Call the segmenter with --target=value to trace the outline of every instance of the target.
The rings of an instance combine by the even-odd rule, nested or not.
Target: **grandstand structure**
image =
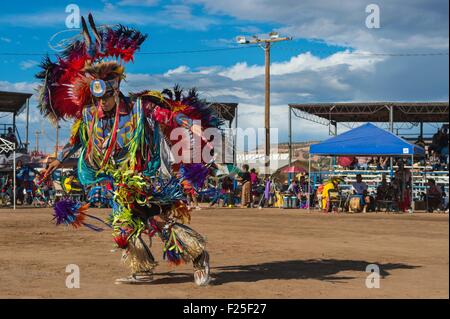
[[[222,134],[222,153],[217,155],[219,157],[218,161],[224,163],[231,163],[236,164],[237,160],[237,151],[236,153],[237,137],[236,133],[238,122],[238,103],[227,103],[216,102],[212,103],[209,103],[209,106],[220,120],[224,123],[224,129],[228,130],[230,134]]]
[[[28,134],[29,112],[29,101],[32,95],[33,94],[26,93],[8,92],[0,91],[0,115],[1,113],[0,119],[4,118],[12,113],[12,123],[0,123],[0,156],[4,157],[5,163],[12,154],[12,168],[7,165],[6,169],[12,173],[13,177],[13,186],[16,190],[16,152],[27,152],[28,146]],[[26,120],[26,141],[22,143],[16,124],[16,117],[22,113],[26,109],[27,113]],[[13,192],[13,208],[15,209],[16,202],[15,198],[16,192]],[[8,128],[12,129],[11,134],[13,136],[8,136],[9,132]]]
[[[29,102],[32,94],[28,93],[8,92],[0,91],[0,135],[5,135],[8,128],[12,128],[13,132],[17,139],[16,151],[26,153],[28,149],[29,140],[28,142],[29,113]],[[24,111],[26,111],[26,122],[25,141],[22,140],[16,125],[16,118]],[[12,123],[2,123],[1,119],[12,114]]]
[[[330,135],[337,135],[337,128],[338,124],[351,129],[367,122],[375,123],[387,129],[394,134],[400,129],[406,129],[419,128],[419,136],[423,136],[423,123],[441,124],[448,128],[449,118],[449,102],[350,102],[348,103],[317,103],[289,104],[289,163],[293,161],[292,124],[293,117],[306,120],[326,126]],[[331,158],[328,170],[320,169],[312,175],[319,176],[339,175],[346,180],[344,188],[349,186],[355,179],[356,174],[360,173],[371,189],[375,189],[381,180],[382,174],[386,174],[389,181],[396,167],[392,166],[387,170],[380,170],[372,169],[359,171],[355,170],[344,170],[333,162]],[[435,171],[429,165],[417,165],[407,166],[411,170],[414,181],[413,190],[413,197],[419,199],[421,194],[426,191],[426,183],[428,178],[433,178],[438,186],[444,189],[448,199],[449,189],[449,171]],[[319,186],[313,182],[314,186]]]

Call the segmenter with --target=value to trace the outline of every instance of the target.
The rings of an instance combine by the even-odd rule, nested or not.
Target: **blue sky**
[[[138,29],[150,36],[141,48],[141,53],[136,56],[135,63],[128,66],[126,71],[134,73],[163,73],[170,69],[174,69],[187,62],[192,69],[219,65],[226,67],[245,60],[250,64],[262,64],[264,57],[259,48],[249,48],[244,50],[181,54],[145,54],[157,52],[203,50],[240,46],[235,41],[235,37],[242,34],[249,36],[256,34],[266,34],[282,26],[277,23],[265,23],[242,20],[226,15],[209,15],[204,13],[200,5],[186,5],[175,2],[153,1],[154,6],[120,5],[121,1],[113,2],[91,1],[45,1],[43,5],[36,1],[28,1],[24,11],[23,1],[2,3],[2,16],[0,28],[2,53],[34,54],[3,57],[3,68],[0,79],[11,81],[29,81],[38,68],[31,66],[42,58],[38,53],[55,53],[48,45],[48,40],[58,32],[65,30],[66,6],[73,3],[78,5],[85,16],[90,12],[101,12],[101,19],[96,19],[98,24],[125,23]],[[271,58],[272,62],[279,62],[289,59],[295,52],[308,51],[315,52],[315,55],[324,57],[346,48],[341,46],[329,45],[325,42],[299,38],[291,42],[278,45],[281,49],[273,48]],[[189,21],[174,21],[155,25],[145,20],[145,16],[158,16],[161,20],[176,19],[177,14],[201,21],[190,25]],[[127,18],[121,15],[142,16],[142,22],[126,23]],[[121,13],[118,18],[106,19],[102,16],[108,12]],[[55,39],[62,39],[76,34],[78,30],[58,35]],[[19,65],[20,72],[16,72]]]
[[[261,127],[263,123],[263,51],[259,48],[252,48],[183,54],[145,54],[165,51],[202,50],[239,47],[234,40],[237,35],[263,35],[273,30],[279,31],[281,35],[293,36],[294,40],[278,44],[272,48],[272,124],[279,128],[281,141],[287,138],[287,103],[339,101],[407,100],[411,101],[448,100],[448,56],[420,57],[402,57],[374,56],[369,53],[427,53],[448,52],[448,1],[378,1],[381,15],[379,29],[368,29],[365,25],[367,1],[357,0],[341,4],[335,1],[316,1],[215,0],[157,1],[112,0],[108,1],[3,1],[0,16],[0,90],[31,92],[37,83],[33,76],[38,71],[37,64],[45,53],[54,53],[47,43],[52,36],[65,29],[66,6],[73,3],[80,7],[82,16],[92,12],[98,24],[123,24],[135,27],[149,35],[134,63],[127,66],[128,80],[123,90],[160,89],[178,83],[185,87],[197,86],[208,100],[240,103],[240,124],[244,127]],[[297,120],[294,129],[295,140],[323,139],[327,136],[328,128]],[[52,144],[51,127],[33,111],[31,130],[42,129],[47,132],[41,145],[49,148]],[[69,123],[64,123],[61,138],[67,138]],[[56,39],[74,35],[77,31],[61,33]],[[35,101],[31,103],[35,112]]]

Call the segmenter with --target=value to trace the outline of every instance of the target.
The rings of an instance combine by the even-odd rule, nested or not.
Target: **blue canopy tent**
[[[310,150],[310,154],[328,156],[332,156],[336,155],[341,156],[347,155],[360,156],[371,156],[375,155],[384,156],[409,156],[414,155],[425,156],[425,150],[421,147],[410,143],[390,132],[382,129],[370,123],[366,124],[336,136],[318,144],[311,145]]]
[[[425,156],[425,150],[421,147],[410,143],[390,132],[380,128],[370,123],[361,126],[324,141],[324,142],[310,146],[310,155],[333,156],[410,156],[412,159],[414,155],[421,156]],[[414,201],[412,198],[412,206],[414,210]],[[411,177],[411,187],[414,185]],[[309,161],[309,172],[311,166]]]

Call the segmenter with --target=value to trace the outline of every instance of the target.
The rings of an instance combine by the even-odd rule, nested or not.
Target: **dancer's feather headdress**
[[[96,79],[107,80],[112,76],[122,79],[124,70],[122,64],[133,60],[134,53],[138,50],[147,36],[136,30],[119,25],[114,27],[102,27],[98,30],[90,13],[88,19],[94,39],[90,36],[85,19],[82,16],[82,36],[73,41],[53,62],[47,55],[41,64],[42,71],[35,75],[43,83],[38,87],[39,95],[39,107],[42,114],[54,122],[61,119],[80,118],[83,107],[91,100],[92,95],[91,82]],[[116,60],[115,63],[108,60]]]

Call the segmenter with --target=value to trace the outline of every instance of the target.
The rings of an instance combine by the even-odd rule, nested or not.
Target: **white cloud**
[[[0,91],[7,91],[25,93],[29,93],[33,94],[38,84],[37,82],[15,82],[1,81],[0,79]]]
[[[122,0],[117,3],[120,6],[154,6],[158,4],[159,2],[159,0]]]
[[[221,21],[216,17],[194,14],[190,6],[183,4],[171,4],[144,10],[132,7],[116,6],[109,2],[105,1],[102,9],[96,10],[92,10],[88,8],[80,8],[82,14],[92,13],[95,19],[98,24],[123,24],[128,25],[132,24],[140,26],[145,25],[170,27],[176,29],[180,29],[202,31],[207,31],[210,26],[218,24]],[[64,28],[67,15],[63,10],[45,10],[47,11],[9,15],[5,14],[0,17],[0,25],[18,26],[27,28],[44,27],[57,27]]]
[[[384,60],[380,57],[373,57],[364,55],[364,52],[356,51],[352,53],[348,51],[339,52],[322,59],[313,55],[309,52],[300,54],[291,58],[289,61],[271,64],[271,75],[282,75],[306,71],[319,71],[343,65],[347,66],[350,71],[360,70],[373,72],[375,64]],[[222,71],[219,74],[230,78],[234,80],[244,80],[264,75],[265,71],[265,66],[255,65],[248,66],[246,62],[240,62],[229,68]]]
[[[22,70],[26,70],[34,67],[40,64],[38,63],[40,62],[33,60],[27,60],[20,62],[20,67]]]
[[[8,43],[10,43],[13,41],[9,38],[5,37],[0,37],[0,41]]]
[[[186,73],[189,71],[189,67],[188,67],[184,65],[177,67],[178,68],[168,70],[165,74],[164,72],[164,76],[170,76],[175,74],[179,74]]]
[[[433,0],[429,1],[413,0],[399,0],[395,1],[379,0],[375,3],[380,7],[380,29],[369,29],[364,25],[368,14],[364,11],[370,2],[364,0],[344,1],[314,0],[305,0],[301,1],[291,0],[268,1],[264,0],[217,0],[213,1],[203,0],[190,0],[189,3],[202,4],[207,12],[218,15],[223,14],[249,22],[280,24],[279,32],[299,38],[321,39],[329,43],[353,47],[358,49],[384,52],[398,48],[413,50],[426,48],[433,49],[448,49],[448,16],[449,4],[447,0]]]

